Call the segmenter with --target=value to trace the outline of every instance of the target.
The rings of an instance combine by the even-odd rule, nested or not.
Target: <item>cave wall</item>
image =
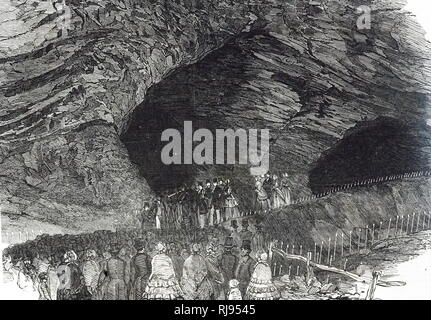
[[[305,20],[291,14],[288,25],[279,20],[285,16],[278,10],[273,11],[272,23],[231,40],[221,48],[194,64],[179,69],[150,90],[144,103],[136,108],[131,127],[122,138],[133,161],[140,167],[142,175],[157,185],[169,179],[174,171],[162,164],[158,155],[164,144],[160,142],[160,132],[168,128],[175,128],[182,132],[183,121],[193,121],[195,128],[208,128],[214,132],[216,128],[269,128],[271,133],[270,172],[289,172],[294,196],[300,197],[367,178],[430,169],[429,126],[427,125],[429,98],[427,72],[415,75],[416,67],[427,63],[422,51],[430,46],[426,41],[413,44],[413,38],[423,39],[419,30],[407,14],[391,8],[388,1],[386,10],[373,14],[373,30],[358,32],[351,24],[355,21],[350,14],[343,15],[342,3],[329,3],[325,10],[308,8]],[[234,177],[239,180],[240,198],[245,191],[250,196],[244,201],[248,203],[254,191],[248,187],[254,182],[245,169],[238,165],[233,168],[217,165],[202,167],[180,166],[175,174],[203,180],[214,175]],[[394,27],[406,33],[404,42],[397,42],[393,33]],[[369,126],[374,127],[357,136],[352,133]],[[153,155],[146,153],[152,144],[158,151]],[[410,56],[411,68],[406,68],[405,55]],[[155,112],[160,115],[159,119],[150,119]],[[151,175],[154,166],[160,174]]]
[[[429,213],[429,208],[431,204],[431,192],[429,187],[431,182],[429,178],[421,178],[419,179],[406,179],[402,181],[390,182],[385,184],[359,188],[352,190],[344,191],[310,202],[290,206],[265,217],[265,227],[264,231],[274,239],[282,240],[297,247],[302,244],[305,249],[312,250],[315,242],[319,245],[323,240],[324,248],[328,248],[328,239],[332,238],[332,246],[336,232],[340,238],[344,232],[345,245],[348,247],[349,231],[353,231],[353,245],[355,249],[359,233],[358,229],[361,228],[362,244],[365,236],[364,228],[368,225],[370,238],[373,223],[375,227],[375,237],[378,237],[380,221],[382,224],[382,232],[385,237],[389,220],[392,219],[391,229],[395,228],[396,217],[399,216],[398,229],[401,224],[401,216],[404,216],[403,225],[404,231],[407,224],[407,216],[410,215],[410,228],[412,215],[416,215],[414,228],[416,228],[418,214],[421,214],[420,226],[422,225],[423,213]]]
[[[130,113],[144,99],[147,89],[177,67],[194,62],[222,45],[233,36],[240,32],[256,19],[248,5],[225,1],[97,1],[66,0],[68,19],[64,20],[64,12],[56,12],[51,1],[21,1],[9,0],[2,3],[1,22],[2,38],[0,42],[0,105],[0,201],[2,214],[25,215],[82,230],[99,228],[99,217],[104,217],[112,227],[135,224],[144,200],[152,196],[152,191],[131,162],[119,136],[127,127]]]
[[[7,0],[0,11],[2,36],[0,43],[0,202],[2,213],[20,215],[81,230],[97,229],[101,220],[107,226],[135,225],[142,205],[153,193],[139,167],[131,161],[122,139],[131,122],[134,109],[145,100],[149,88],[165,79],[174,71],[199,61],[217,49],[234,51],[216,65],[204,64],[204,71],[216,77],[221,72],[229,76],[224,87],[221,79],[201,82],[195,107],[203,119],[210,117],[225,127],[269,126],[274,129],[270,161],[274,171],[289,171],[296,197],[310,193],[308,174],[322,154],[341,140],[347,131],[362,121],[371,121],[382,116],[422,123],[428,117],[430,44],[424,40],[423,31],[409,14],[402,11],[403,2],[386,0],[374,4],[372,30],[356,30],[356,7],[371,1],[321,1],[321,5],[312,5],[307,1],[299,1],[296,6],[284,1],[161,1],[104,0],[96,2],[72,0],[66,1],[71,14],[66,26],[48,1]],[[235,174],[244,181],[251,178],[235,167]],[[165,96],[164,107],[175,102]],[[215,95],[228,89],[229,96]],[[208,97],[208,90],[216,94]]]

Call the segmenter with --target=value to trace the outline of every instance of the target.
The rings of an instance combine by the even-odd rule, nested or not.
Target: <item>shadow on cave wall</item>
[[[326,191],[334,187],[370,178],[378,177],[415,171],[430,170],[428,152],[431,145],[431,129],[426,125],[421,126],[406,124],[399,120],[381,117],[373,121],[362,122],[353,129],[349,130],[346,135],[334,148],[323,154],[309,174],[309,185],[314,194]]]
[[[165,165],[161,160],[161,152],[167,142],[161,142],[161,135],[164,130],[170,128],[177,129],[184,138],[183,131],[184,121],[192,121],[194,130],[201,128],[205,128],[215,132],[215,128],[225,128],[227,115],[220,111],[236,99],[235,93],[239,85],[238,78],[247,81],[243,66],[247,63],[247,57],[233,41],[209,55],[201,61],[188,67],[181,68],[153,87],[148,91],[145,101],[135,109],[128,129],[121,138],[128,150],[131,161],[137,165],[141,174],[155,192],[170,191],[185,184],[190,184],[197,180],[211,179],[213,177],[229,177],[235,186],[237,182],[235,177],[248,178],[248,167],[229,165]],[[246,184],[253,186],[250,182]]]

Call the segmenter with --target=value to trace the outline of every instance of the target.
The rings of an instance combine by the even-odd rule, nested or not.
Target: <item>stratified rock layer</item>
[[[421,29],[396,1],[381,1],[373,7],[371,30],[358,30],[356,26],[358,1],[322,1],[319,6],[300,0],[296,7],[285,1],[255,1],[244,4],[231,1],[74,1],[66,1],[66,10],[59,16],[50,1],[7,1],[1,6],[0,75],[0,199],[3,213],[25,215],[80,230],[90,230],[115,226],[134,225],[144,202],[153,192],[136,166],[131,163],[127,150],[119,137],[127,131],[134,109],[143,102],[149,88],[164,79],[175,70],[196,62],[219,48],[221,57],[209,70],[198,91],[201,95],[194,115],[205,126],[205,120],[227,127],[272,128],[271,164],[278,170],[288,171],[292,177],[292,187],[298,195],[309,194],[308,174],[325,151],[334,147],[350,129],[364,121],[371,121],[383,116],[414,123],[423,122],[428,116],[426,106],[429,96],[429,43],[425,41]],[[171,97],[178,96],[173,87]],[[172,103],[168,99],[161,108]],[[207,95],[212,87],[215,94]]]

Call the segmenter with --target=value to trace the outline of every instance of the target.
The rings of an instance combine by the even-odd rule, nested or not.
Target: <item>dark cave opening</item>
[[[326,191],[334,187],[365,179],[430,169],[428,152],[431,145],[431,131],[427,125],[406,124],[399,120],[381,117],[373,121],[363,122],[347,132],[345,136],[334,148],[323,154],[309,174],[309,185],[314,194]]]
[[[139,169],[141,174],[156,193],[173,190],[183,185],[188,185],[197,180],[202,181],[216,177],[222,177],[229,178],[233,185],[239,183],[235,177],[239,177],[243,180],[250,179],[247,166],[228,165],[198,165],[194,164],[166,165],[161,161],[161,151],[168,142],[161,141],[162,132],[167,129],[175,129],[179,131],[184,139],[183,127],[185,121],[192,121],[194,130],[201,128],[207,129],[214,133],[217,128],[232,128],[236,125],[228,122],[234,118],[226,115],[225,110],[235,99],[239,79],[244,79],[244,64],[247,60],[239,47],[232,41],[195,64],[182,68],[174,72],[158,84],[149,89],[144,102],[135,109],[128,130],[120,137],[127,149],[131,160]],[[195,147],[199,142],[192,142]]]

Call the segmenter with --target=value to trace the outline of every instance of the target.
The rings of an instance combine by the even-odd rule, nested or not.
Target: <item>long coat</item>
[[[107,275],[109,279],[107,286],[106,294],[105,296],[105,300],[126,300],[127,296],[126,284],[125,282],[126,262],[117,257],[113,257],[108,260],[107,265]]]
[[[131,283],[132,283],[130,295],[130,300],[141,300],[151,272],[151,261],[149,255],[145,253],[137,253],[132,259],[130,263]]]
[[[224,287],[224,277],[221,269],[219,265],[216,257],[212,255],[208,255],[206,258],[207,265],[209,278],[212,284],[214,297],[217,300],[224,300],[225,295],[224,294],[223,285]]]
[[[235,273],[238,266],[238,257],[233,254],[229,251],[225,251],[221,256],[219,262],[220,268],[222,272],[224,280],[224,287],[226,294],[228,291],[228,285],[229,281],[235,278]]]
[[[255,260],[253,259],[249,256],[245,257],[241,257],[235,274],[236,278],[239,282],[239,288],[241,292],[243,297],[244,297],[249,283],[253,273],[255,264]]]
[[[186,299],[191,300],[209,300],[214,292],[212,285],[209,279],[209,272],[206,261],[203,257],[198,254],[193,254],[185,260],[183,268],[183,273],[181,283]]]

